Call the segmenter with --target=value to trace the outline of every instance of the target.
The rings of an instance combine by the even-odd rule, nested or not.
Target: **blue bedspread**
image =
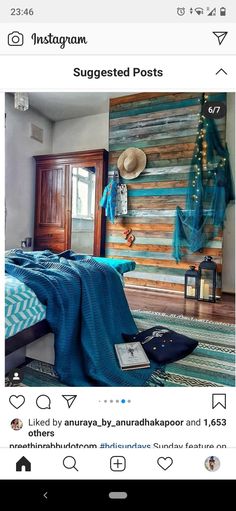
[[[122,341],[122,332],[133,334],[138,331],[130,312],[119,276],[115,270],[104,264],[99,263],[93,259],[81,259],[70,252],[56,255],[48,251],[38,255],[33,253],[23,254],[20,250],[6,257],[6,272],[20,280],[33,289],[41,303],[46,306],[46,318],[55,336],[55,369],[61,381],[67,385],[78,386],[143,386],[156,366],[146,369],[123,372],[119,367],[114,350],[114,344]]]

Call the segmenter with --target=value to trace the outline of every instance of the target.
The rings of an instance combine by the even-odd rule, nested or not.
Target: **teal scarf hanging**
[[[198,129],[198,133],[194,153],[191,164],[185,210],[184,211],[179,207],[176,208],[175,227],[173,241],[173,256],[177,262],[181,260],[182,256],[181,248],[186,245],[192,253],[202,249],[206,244],[210,240],[217,236],[223,227],[226,207],[230,200],[234,198],[228,151],[227,146],[224,147],[221,142],[215,121],[212,119],[207,119],[203,114],[203,105],[207,98],[203,94],[202,101],[202,105]]]
[[[119,172],[115,171],[112,178],[108,184],[105,188],[101,199],[100,202],[100,206],[105,208],[105,213],[106,217],[108,217],[111,222],[114,223],[115,221],[115,215],[117,199],[117,190],[119,182]]]

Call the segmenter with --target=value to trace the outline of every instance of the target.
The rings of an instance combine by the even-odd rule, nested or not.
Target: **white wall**
[[[52,123],[32,108],[25,112],[17,111],[14,107],[14,99],[12,94],[6,94],[6,209],[6,249],[21,247],[21,240],[28,236],[33,238],[34,226],[35,163],[33,155],[104,148],[108,149],[109,129],[109,113],[101,114]],[[44,140],[43,144],[30,138],[30,126],[32,122],[44,130]]]
[[[235,205],[233,201],[227,206],[226,217],[223,240],[223,260],[222,283],[222,288],[224,292],[235,292]],[[227,115],[226,134],[226,138],[230,155],[230,160],[233,179],[235,184],[235,94],[229,93],[227,96]]]
[[[57,153],[95,149],[108,149],[109,139],[109,114],[107,113],[89,116],[73,119],[55,122],[53,132],[53,153]]]
[[[52,153],[52,123],[35,111],[31,109],[25,112],[21,112],[15,109],[13,103],[14,99],[12,94],[6,94],[6,170],[5,177],[6,183],[5,187],[6,191],[6,249],[20,247],[21,240],[28,236],[33,237],[34,225],[34,207],[35,185],[35,165],[32,156],[38,154]],[[41,143],[30,138],[30,125],[32,122],[44,130],[44,142]]]

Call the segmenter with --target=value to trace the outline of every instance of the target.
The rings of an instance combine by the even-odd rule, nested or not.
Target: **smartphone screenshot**
[[[123,505],[146,502],[162,492],[168,495],[191,484],[195,490],[202,484],[207,491],[221,482],[233,483],[236,479],[235,462],[236,393],[235,388],[235,94],[236,90],[235,37],[236,8],[232,0],[196,3],[170,1],[163,4],[149,0],[141,8],[134,1],[114,6],[106,0],[62,3],[19,0],[16,5],[8,2],[0,6],[0,244],[1,289],[0,418],[0,489],[9,504],[23,504],[29,492],[41,506],[52,506],[56,499],[63,504],[78,496],[88,504]]]

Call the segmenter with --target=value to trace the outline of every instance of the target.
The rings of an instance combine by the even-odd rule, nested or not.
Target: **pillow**
[[[197,341],[193,339],[162,326],[156,326],[143,331],[135,335],[122,334],[125,342],[140,342],[149,358],[161,364],[171,363],[183,358],[192,353],[193,350],[197,347],[198,343]]]

